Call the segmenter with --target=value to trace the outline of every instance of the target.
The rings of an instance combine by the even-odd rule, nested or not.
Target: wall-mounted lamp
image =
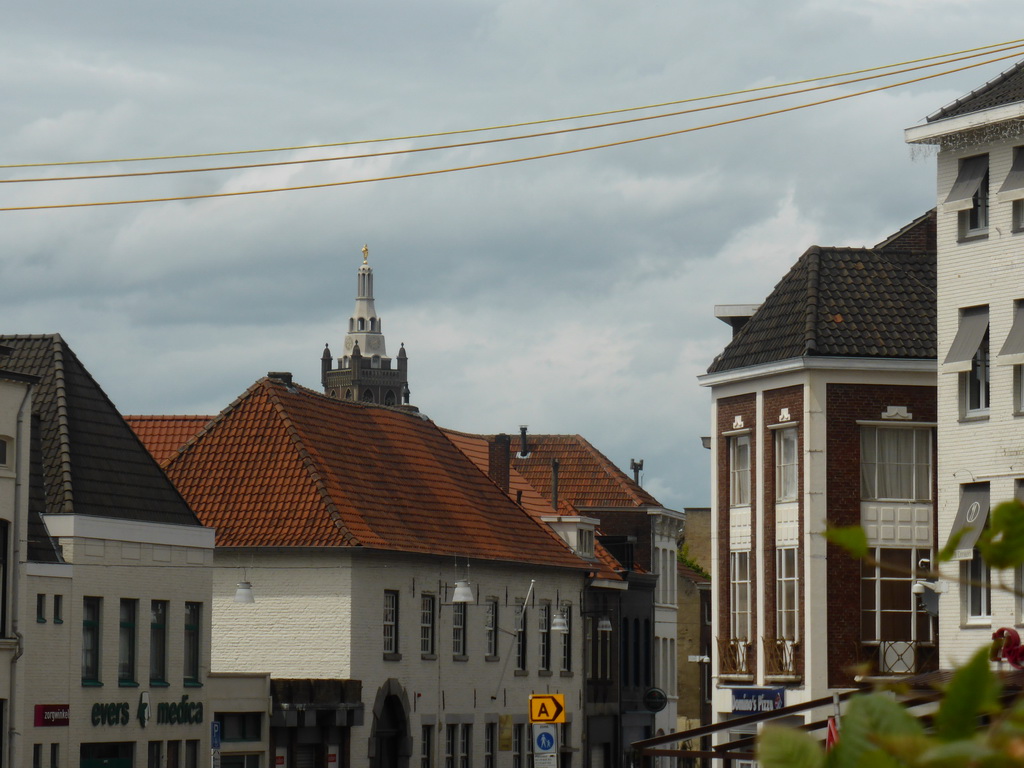
[[[931,581],[925,580],[916,580],[912,586],[912,594],[921,595],[926,594],[926,590],[930,590],[937,594],[941,594],[947,592],[948,587],[946,582]]]
[[[553,632],[566,633],[570,630],[563,612],[558,612],[551,621],[550,630]]]
[[[237,584],[236,590],[233,601],[237,603],[251,604],[255,602],[254,596],[251,583],[248,581],[242,581]]]
[[[599,621],[597,628],[598,632],[605,633],[609,633],[613,631],[613,627],[610,619],[606,616],[602,616]]]
[[[475,600],[472,589],[468,581],[456,581],[451,603],[471,603]]]

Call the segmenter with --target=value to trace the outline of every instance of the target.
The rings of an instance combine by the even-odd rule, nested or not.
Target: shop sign
[[[53,705],[43,705],[41,704],[34,707],[34,727],[42,727],[69,726],[69,704]]]
[[[782,709],[785,705],[785,687],[768,687],[766,688],[732,688],[733,698],[732,713],[752,713],[767,712]]]
[[[204,722],[204,706],[202,702],[191,702],[188,695],[183,695],[179,701],[156,703],[156,719],[158,724],[198,724]],[[93,726],[108,725],[128,725],[131,715],[130,703],[126,702],[94,703],[91,712],[91,721]],[[151,706],[147,691],[140,695],[136,716],[143,727],[149,722],[151,715]]]

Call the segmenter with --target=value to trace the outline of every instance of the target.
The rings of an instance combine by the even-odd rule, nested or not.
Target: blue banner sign
[[[785,687],[760,687],[758,688],[732,688],[733,698],[732,713],[737,714],[752,714],[777,710],[785,707]]]

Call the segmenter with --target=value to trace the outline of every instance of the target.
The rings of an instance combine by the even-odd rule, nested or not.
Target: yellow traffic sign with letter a
[[[564,694],[534,694],[529,697],[530,723],[566,723],[566,716]]]

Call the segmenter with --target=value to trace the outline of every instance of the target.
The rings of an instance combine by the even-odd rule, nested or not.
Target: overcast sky
[[[708,505],[709,394],[695,380],[729,339],[729,328],[712,317],[715,303],[759,303],[805,249],[817,245],[873,245],[934,205],[934,158],[904,145],[902,130],[1012,65],[1011,59],[919,84],[782,115],[620,147],[507,166],[395,181],[212,200],[0,214],[0,330],[5,333],[61,333],[123,413],[217,413],[268,370],[291,370],[298,382],[319,389],[319,358],[326,341],[340,355],[364,243],[369,244],[377,302],[391,356],[405,342],[413,403],[442,426],[473,432],[580,433],[625,470],[631,458],[645,458],[644,485],[670,508]],[[491,126],[652,104],[856,70],[1012,40],[1020,3],[958,0],[791,0],[706,3],[506,0],[360,2],[225,0],[152,5],[96,0],[90,3],[6,4],[0,14],[0,164],[199,153],[357,141]],[[662,133],[863,89],[850,86],[786,101],[525,141],[351,161],[151,178],[1,185],[0,206],[160,197],[325,183],[484,163]],[[144,165],[150,169],[322,157],[484,138],[471,136]],[[138,171],[144,166],[123,164],[0,171],[0,178]],[[552,128],[505,130],[506,136]]]

